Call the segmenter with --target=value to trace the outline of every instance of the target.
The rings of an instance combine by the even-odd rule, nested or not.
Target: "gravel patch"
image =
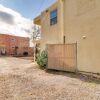
[[[7,57],[5,58],[0,58],[0,100],[100,100],[100,84],[99,80],[95,80],[89,79],[80,75],[78,75],[71,73],[64,72],[48,71],[40,70],[36,64],[35,64],[30,60],[23,59],[17,58]]]

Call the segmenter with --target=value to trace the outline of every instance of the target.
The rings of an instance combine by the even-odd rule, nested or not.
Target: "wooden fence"
[[[77,44],[75,43],[76,44],[72,43],[74,44],[49,44],[47,45],[48,59],[48,69],[52,69],[66,71],[75,72],[77,69],[76,65],[77,67]]]

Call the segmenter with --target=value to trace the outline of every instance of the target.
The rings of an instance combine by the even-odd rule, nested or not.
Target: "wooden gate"
[[[49,44],[47,45],[48,57],[48,69],[52,69],[66,71],[75,72],[76,71],[77,61],[77,44],[76,43],[74,44],[64,44],[66,45],[62,44]]]

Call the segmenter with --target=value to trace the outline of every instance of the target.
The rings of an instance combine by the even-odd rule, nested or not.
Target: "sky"
[[[6,7],[9,8],[10,8],[18,12],[23,16],[27,18],[32,19],[41,13],[41,11],[42,11],[54,3],[56,0],[0,0],[0,4],[1,4]]]
[[[33,32],[33,29],[32,29],[34,25],[33,26],[32,20],[42,12],[40,11],[42,11],[47,8],[55,2],[57,0],[0,0],[0,33],[5,34],[9,34],[13,35],[22,36],[26,37]]]

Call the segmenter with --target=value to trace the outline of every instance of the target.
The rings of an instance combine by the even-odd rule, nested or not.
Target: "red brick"
[[[33,50],[30,46],[29,48],[30,43],[29,45],[30,41],[31,40],[27,37],[23,37],[15,36],[4,34],[0,34],[0,48],[3,49],[4,48],[6,52],[7,55],[16,55],[17,54],[19,56],[23,56],[24,52],[27,52],[29,54],[27,55],[32,55],[33,54]]]

